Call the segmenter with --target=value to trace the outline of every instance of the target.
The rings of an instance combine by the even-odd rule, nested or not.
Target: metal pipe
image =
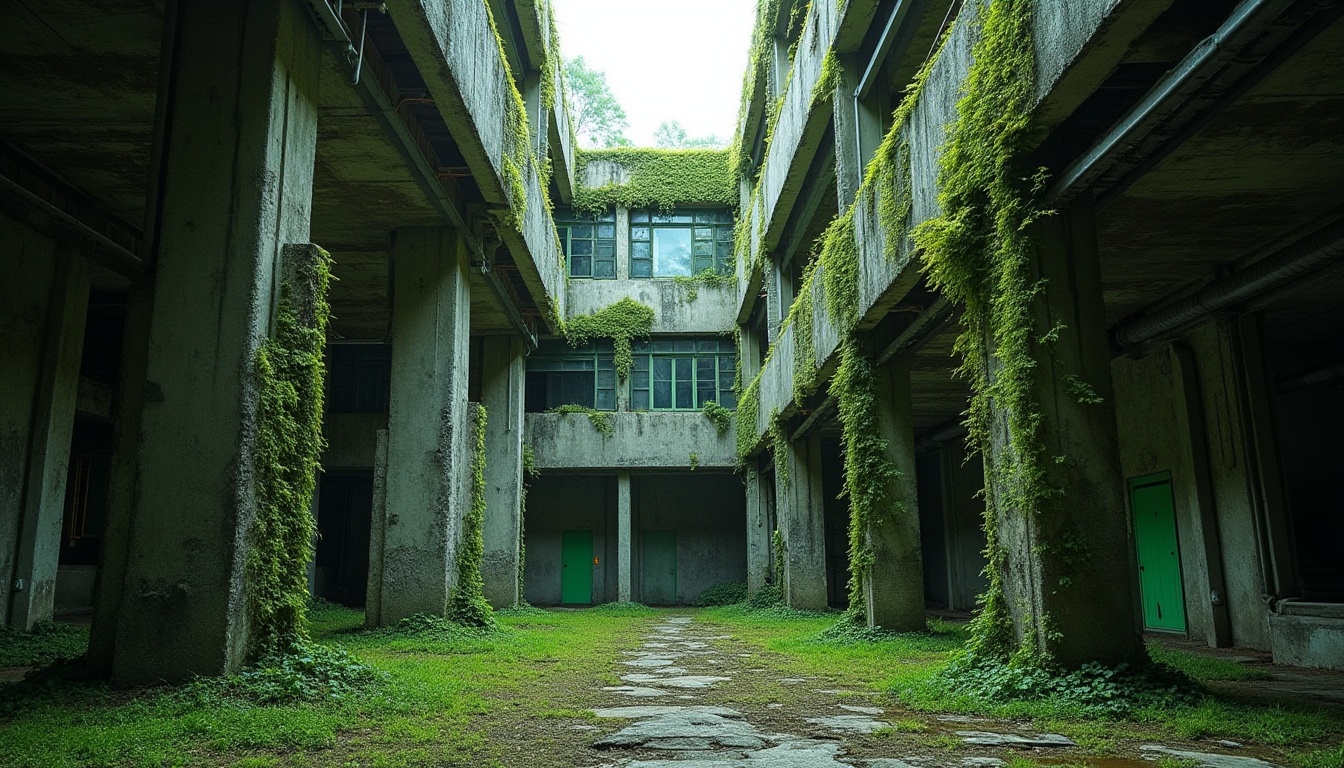
[[[1339,258],[1344,255],[1344,220],[1340,220],[1300,240],[1268,257],[1207,286],[1196,294],[1147,315],[1122,322],[1114,332],[1114,340],[1123,347],[1133,347],[1176,332],[1220,311],[1236,306],[1262,293],[1279,288]]]

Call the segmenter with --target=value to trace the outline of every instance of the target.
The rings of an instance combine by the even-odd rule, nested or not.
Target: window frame
[[[570,209],[557,209],[554,218],[557,235],[565,259],[567,276],[576,279],[614,280],[618,278],[617,228],[618,224],[615,210],[611,209],[599,214],[586,215],[575,212]],[[589,274],[574,274],[573,247],[576,242],[591,242],[591,254],[578,254],[589,259]],[[593,229],[591,237],[575,237],[573,229],[590,225]],[[610,264],[611,275],[596,275],[599,261]],[[598,237],[599,227],[611,226],[611,237]],[[609,256],[598,254],[602,245],[609,245],[611,252]]]
[[[737,351],[735,343],[718,338],[689,337],[644,340],[635,343],[632,351],[633,361],[630,383],[630,407],[631,411],[688,412],[700,410],[706,399],[726,408],[736,410],[736,396],[732,386],[737,374]],[[657,359],[670,359],[668,380],[670,407],[656,407],[656,396],[656,363]],[[678,360],[690,359],[690,406],[678,407],[677,385],[687,380],[678,374]],[[712,390],[709,397],[702,399],[702,380],[700,374],[702,361],[712,361],[714,365]],[[691,349],[677,349],[678,343],[691,345]],[[715,344],[714,350],[702,349],[705,344]],[[657,349],[660,344],[670,344],[671,348]],[[641,393],[646,399],[645,405],[641,405]],[[640,387],[641,377],[648,383]]]
[[[666,212],[647,208],[631,210],[629,220],[629,251],[627,259],[630,279],[672,280],[694,276],[708,272],[719,275],[731,275],[736,223],[730,208],[689,208]],[[689,274],[672,275],[655,273],[657,258],[654,248],[657,230],[688,229],[691,248]],[[708,243],[708,254],[697,254],[697,245]],[[648,229],[646,237],[641,236],[644,229]]]
[[[614,412],[619,409],[619,397],[620,383],[615,375],[614,346],[609,342],[592,342],[576,347],[566,345],[563,349],[557,346],[550,349],[540,348],[528,356],[525,368],[525,377],[537,374],[593,372],[593,409],[601,411]],[[565,363],[591,363],[592,367],[584,368],[565,367]],[[584,405],[579,403],[559,403],[552,405],[547,402],[546,411],[565,405]],[[603,407],[603,392],[610,392],[610,407]],[[603,374],[609,374],[610,386],[603,386]],[[547,387],[549,396],[550,385],[548,381]]]

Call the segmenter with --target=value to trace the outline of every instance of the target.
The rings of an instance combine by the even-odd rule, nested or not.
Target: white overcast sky
[[[713,134],[727,141],[734,131],[755,9],[755,0],[552,0],[565,58],[582,56],[591,68],[605,71],[612,92],[627,114],[629,125],[626,134],[636,146],[652,146],[654,131],[662,121],[679,120],[691,138]]]

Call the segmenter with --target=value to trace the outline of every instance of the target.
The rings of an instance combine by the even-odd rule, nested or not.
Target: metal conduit
[[[1344,255],[1344,220],[1340,220],[1302,239],[1266,258],[1209,285],[1193,296],[1176,302],[1153,313],[1122,322],[1114,332],[1114,339],[1123,347],[1134,347],[1191,325],[1208,316],[1242,303],[1262,293],[1279,288],[1339,258]]]

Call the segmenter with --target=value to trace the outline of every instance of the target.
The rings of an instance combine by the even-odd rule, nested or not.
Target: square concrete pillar
[[[1145,654],[1136,623],[1130,561],[1131,545],[1118,451],[1113,390],[1091,201],[1085,199],[1033,225],[1033,269],[1044,290],[1031,303],[1037,333],[1058,327],[1058,341],[1037,345],[1028,385],[1039,404],[1040,467],[1051,493],[1023,507],[1014,506],[1011,483],[1023,465],[1020,457],[1032,447],[1020,444],[1009,429],[1009,414],[1002,408],[991,408],[991,431],[986,457],[986,478],[1002,557],[1003,605],[1011,620],[1016,643],[1045,651],[1066,668],[1092,661],[1111,664],[1135,660]]]
[[[822,477],[821,440],[819,431],[815,431],[803,440],[787,442],[783,459],[786,474],[776,473],[776,489],[778,524],[785,547],[784,572],[780,577],[787,606],[802,610],[824,610],[828,607]]]
[[[488,336],[483,339],[482,372],[482,402],[488,414],[486,434],[486,510],[484,524],[484,554],[482,569],[485,597],[496,609],[514,606],[521,601],[519,569],[523,466],[522,460],[525,364],[525,346],[523,340],[515,336]]]
[[[766,485],[768,481],[755,466],[748,466],[745,471],[746,507],[747,584],[749,593],[754,593],[765,585],[769,577],[772,558],[772,534],[769,511],[770,493]]]
[[[397,230],[393,244],[392,355],[384,509],[372,524],[383,529],[370,540],[381,540],[381,584],[370,584],[369,602],[377,611],[366,610],[366,622],[375,626],[389,625],[418,612],[444,616],[456,577],[456,560],[462,520],[467,505],[466,478],[471,462],[461,448],[467,424],[470,303],[467,248],[461,235],[446,227]]]
[[[866,531],[867,542],[873,554],[873,563],[863,578],[865,609],[869,626],[900,632],[925,630],[924,591],[910,380],[910,358],[899,354],[886,366],[874,369],[875,421],[885,444],[886,458],[899,473],[886,484],[885,499],[890,507],[879,512]]]
[[[33,398],[17,405],[28,412],[30,432],[25,456],[13,457],[24,464],[21,500],[8,512],[15,521],[12,569],[3,572],[8,581],[7,625],[28,631],[37,622],[52,619],[63,521],[71,440],[90,285],[90,266],[75,252],[58,248],[55,269],[46,294],[40,354],[34,367],[21,366],[35,376]],[[38,285],[18,286],[19,289],[36,290]]]
[[[618,602],[628,602],[632,600],[632,510],[631,477],[630,472],[619,472],[617,479],[617,527],[618,561],[617,573],[618,585]]]
[[[177,51],[160,199],[149,204],[159,206],[155,284],[135,482],[136,499],[127,530],[126,568],[112,663],[114,681],[135,684],[231,672],[243,663],[251,645],[244,574],[257,499],[253,485],[253,444],[258,403],[254,374],[257,350],[270,331],[277,296],[283,246],[308,242],[322,39],[301,2],[186,3],[179,11]]]

